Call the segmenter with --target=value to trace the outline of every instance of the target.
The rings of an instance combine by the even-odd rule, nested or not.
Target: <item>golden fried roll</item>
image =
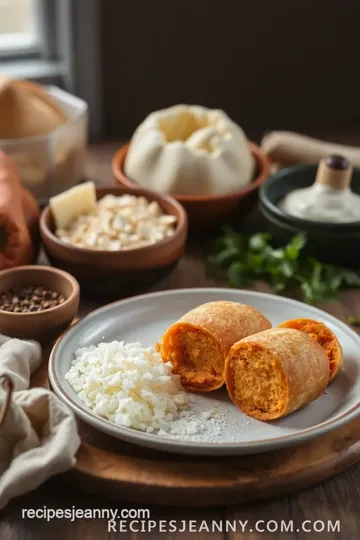
[[[324,349],[328,357],[329,365],[329,382],[333,381],[341,371],[343,364],[343,350],[338,340],[334,334],[324,323],[310,319],[304,318],[298,318],[296,319],[288,320],[279,325],[279,328],[292,328],[306,333],[318,342]]]
[[[227,388],[232,401],[247,415],[262,421],[278,419],[306,405],[324,393],[328,382],[329,375],[327,355],[322,347],[314,340],[305,333],[293,329],[275,328],[245,338],[232,346],[226,360],[225,373]]]
[[[208,392],[220,388],[225,382],[224,373],[225,359],[232,345],[244,337],[272,327],[268,319],[253,307],[229,301],[218,301],[204,304],[187,313],[167,330],[162,339],[160,350],[164,362],[170,361],[173,365],[173,371],[180,375],[183,386],[189,390]]]

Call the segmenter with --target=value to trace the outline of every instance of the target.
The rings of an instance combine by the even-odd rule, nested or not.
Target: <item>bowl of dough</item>
[[[87,141],[88,121],[88,108],[85,102],[54,86],[46,87],[29,81],[13,79],[0,75],[0,150],[12,157],[16,164],[23,187],[27,188],[42,205],[46,204],[49,198],[76,184],[82,180]]]
[[[190,228],[198,230],[208,229],[236,215],[237,218],[245,216],[255,203],[257,189],[265,180],[269,173],[269,163],[267,158],[258,146],[248,141],[244,132],[226,113],[220,110],[213,110],[199,106],[178,105],[151,113],[137,128],[130,142],[118,150],[113,159],[113,174],[120,184],[130,187],[141,187],[172,196],[184,206],[188,214]]]

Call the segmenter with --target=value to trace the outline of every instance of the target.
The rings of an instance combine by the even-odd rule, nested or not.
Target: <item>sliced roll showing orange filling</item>
[[[288,320],[279,325],[279,328],[292,328],[304,332],[319,343],[323,348],[327,354],[329,365],[329,382],[333,381],[339,374],[343,365],[343,350],[338,340],[332,331],[322,322],[305,318],[298,318],[296,319]]]
[[[160,347],[160,351],[164,362],[170,361],[173,365],[173,372],[180,375],[183,386],[188,390],[208,392],[220,388],[225,382],[224,374],[225,360],[230,349],[233,344],[246,336],[271,328],[271,324],[267,318],[253,307],[229,301],[218,301],[204,304],[187,313],[167,330],[162,339]]]
[[[247,415],[256,419],[264,421],[273,420],[283,417],[306,405],[323,394],[327,386],[329,377],[328,360],[324,349],[314,340],[305,333],[293,329],[275,328],[245,338],[233,345],[226,360],[225,373],[227,388],[232,401]]]

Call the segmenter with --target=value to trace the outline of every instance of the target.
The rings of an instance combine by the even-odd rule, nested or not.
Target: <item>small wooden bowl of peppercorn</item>
[[[69,273],[51,267],[30,265],[6,270],[0,272],[0,333],[14,338],[35,340],[44,345],[48,345],[55,341],[71,324],[78,311],[80,291],[78,282]]]

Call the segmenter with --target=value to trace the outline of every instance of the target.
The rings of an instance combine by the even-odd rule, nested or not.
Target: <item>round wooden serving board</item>
[[[75,489],[113,499],[139,503],[185,506],[214,506],[256,501],[288,493],[314,485],[343,471],[360,460],[360,418],[341,429],[314,441],[299,446],[257,455],[219,458],[170,454],[144,448],[126,443],[101,433],[79,420],[78,425],[82,443],[77,456],[77,461],[73,469],[59,478]],[[32,379],[32,386],[49,387],[47,372],[47,357]]]

